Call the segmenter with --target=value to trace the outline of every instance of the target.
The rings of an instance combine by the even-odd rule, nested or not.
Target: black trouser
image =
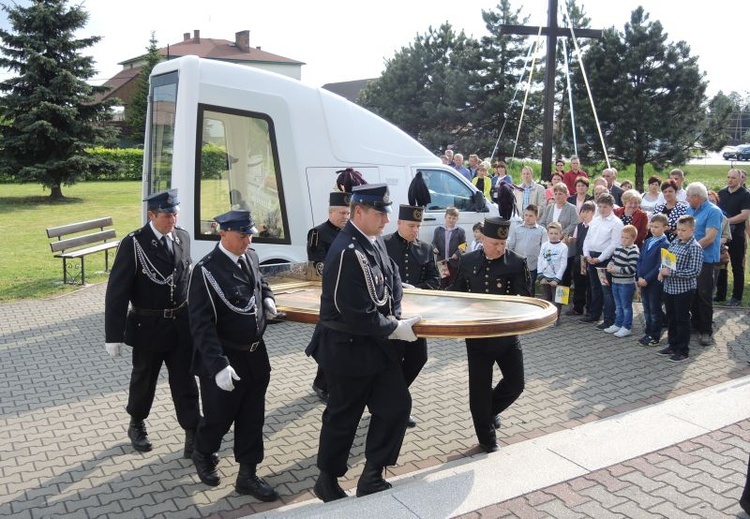
[[[746,474],[746,480],[742,495],[743,496],[741,496],[743,500],[750,500],[750,457],[748,461],[748,466]]]
[[[698,332],[712,335],[713,309],[714,269],[716,264],[704,262],[697,280],[697,291],[692,305],[691,318],[692,325]]]
[[[581,274],[580,270],[581,262],[581,256],[576,256],[574,260],[572,261],[573,265],[572,275],[574,287],[573,294],[573,308],[580,313],[584,313],[584,308],[589,309],[590,307],[590,297],[588,272],[585,274]]]
[[[261,351],[249,352],[232,350],[225,352],[230,364],[240,378],[234,381],[234,391],[225,391],[218,387],[213,376],[201,376],[201,391],[204,415],[199,424],[196,436],[195,447],[198,452],[208,454],[218,452],[223,438],[234,422],[234,457],[239,464],[256,465],[263,460],[263,428],[265,416],[265,397],[270,378],[270,373],[252,369],[252,364],[258,358],[253,354]]]
[[[668,343],[670,348],[676,352],[688,354],[689,350],[690,336],[690,311],[695,295],[696,290],[690,290],[684,293],[674,294],[662,293],[662,298],[665,306],[668,329]]]
[[[743,230],[741,233],[733,233],[731,239],[728,244],[728,250],[730,258],[730,265],[732,270],[733,276],[732,299],[742,301],[745,279],[744,268],[744,264],[746,248],[746,238]],[[719,270],[716,288],[716,300],[721,301],[726,299],[728,287],[728,268]]]
[[[316,375],[313,382],[313,387],[317,388],[325,392],[328,392],[328,386],[323,369],[318,365]]]
[[[411,398],[399,365],[393,364],[373,375],[357,377],[338,376],[328,373],[329,400],[323,413],[317,464],[319,469],[336,477],[341,477],[346,473],[350,450],[361,418],[366,405],[371,413],[365,448],[365,459],[379,468],[396,464],[405,433],[407,421],[411,410]]]
[[[517,336],[493,338],[466,339],[469,379],[469,389],[470,409],[477,437],[480,443],[490,444],[497,440],[493,422],[493,417],[508,408],[520,395],[524,389],[523,353]],[[496,363],[504,376],[493,389],[492,385],[493,368]]]
[[[160,370],[163,362],[167,366],[170,389],[178,422],[183,429],[196,429],[200,417],[198,389],[195,377],[191,373],[192,350],[185,348],[177,348],[166,351],[155,351],[146,347],[134,347],[132,353],[132,369],[128,401],[126,411],[134,420],[139,421],[145,420],[149,416],[154,398]]]
[[[394,341],[399,355],[402,360],[402,370],[406,385],[410,387],[426,363],[428,358],[427,341],[423,338],[418,338],[415,342],[398,341]]]

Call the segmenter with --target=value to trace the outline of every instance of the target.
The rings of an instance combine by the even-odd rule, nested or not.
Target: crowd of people
[[[416,426],[409,389],[428,360],[427,341],[414,332],[420,316],[401,317],[401,302],[405,289],[441,290],[527,296],[539,295],[558,306],[557,322],[571,316],[619,339],[634,335],[633,306],[639,291],[647,325],[637,342],[678,363],[688,359],[691,327],[699,333],[702,347],[713,343],[713,303],[728,295],[726,267],[733,272],[730,306],[740,305],[743,295],[745,254],[750,202],[745,170],[729,169],[726,187],[715,194],[698,181],[683,187],[684,173],[675,168],[664,181],[651,176],[645,194],[617,181],[617,170],[608,168],[592,180],[573,156],[568,171],[559,159],[549,186],[534,181],[532,168],[525,166],[516,185],[503,162],[490,164],[471,154],[465,167],[461,154],[444,156],[489,199],[497,201],[501,213],[475,225],[470,246],[455,208],[449,207],[430,244],[418,238],[424,211],[419,205],[399,205],[396,231],[382,237],[393,204],[386,184],[367,184],[356,171],[346,169],[329,198],[329,219],[308,232],[308,261],[323,283],[319,318],[306,351],[319,364],[312,390],[325,402],[317,460],[319,471],[313,493],[325,502],[347,497],[337,480],[347,472],[350,452],[364,409],[371,413],[365,448],[365,467],[357,485],[357,497],[391,488],[383,476],[385,467],[396,464],[406,428]],[[147,200],[149,223],[122,239],[110,274],[105,303],[105,347],[110,356],[121,356],[127,345],[132,347],[132,370],[127,409],[130,419],[128,435],[135,450],[148,453],[153,447],[146,427],[161,366],[166,363],[177,418],[185,433],[183,456],[193,461],[198,478],[208,486],[220,485],[217,454],[224,436],[234,425],[234,456],[239,465],[235,491],[266,501],[278,500],[278,493],[255,472],[263,458],[265,399],[271,368],[263,336],[268,321],[278,316],[274,294],[260,271],[258,256],[249,246],[256,229],[249,209],[233,210],[215,217],[220,239],[214,250],[192,265],[189,234],[176,226],[179,202],[176,189],[151,195]],[[470,411],[480,449],[495,452],[502,414],[524,391],[523,356],[519,336],[466,339]],[[503,373],[498,385],[492,386],[494,365]]]

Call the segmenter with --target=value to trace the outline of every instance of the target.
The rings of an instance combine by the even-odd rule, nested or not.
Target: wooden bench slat
[[[112,217],[105,217],[101,218],[54,227],[46,229],[48,238],[56,238],[66,235],[114,225]]]
[[[119,239],[118,241],[108,242],[99,244],[99,245],[83,249],[81,249],[71,252],[66,252],[54,255],[58,258],[77,258],[89,254],[115,248],[119,245]]]
[[[95,233],[62,240],[55,242],[51,242],[50,245],[52,252],[58,252],[99,242],[104,242],[104,241],[116,238],[116,232],[113,228]]]

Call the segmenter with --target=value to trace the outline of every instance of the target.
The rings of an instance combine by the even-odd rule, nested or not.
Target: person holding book
[[[661,265],[662,250],[666,250],[670,244],[665,232],[668,228],[668,220],[666,215],[660,213],[654,215],[651,219],[649,226],[652,236],[646,240],[638,260],[637,271],[637,284],[641,291],[641,296],[644,317],[646,322],[645,334],[638,342],[641,346],[650,347],[659,346],[661,337],[663,320],[662,303],[662,282],[657,279]]]
[[[613,325],[603,331],[611,333],[616,337],[621,338],[632,335],[633,310],[632,306],[635,289],[635,278],[639,253],[638,246],[634,244],[638,236],[638,229],[632,225],[625,225],[621,232],[620,246],[616,247],[611,260],[605,269],[611,277],[611,289],[615,305],[615,319]]]
[[[458,226],[459,211],[456,207],[448,206],[445,212],[445,225],[437,227],[434,232],[432,243],[432,247],[433,251],[436,256],[436,260],[441,279],[440,288],[445,288],[449,286],[455,277],[459,256],[465,252],[467,246],[465,233],[464,229]]]
[[[538,275],[542,299],[553,302],[557,308],[557,320],[555,326],[559,326],[559,319],[561,311],[561,304],[555,302],[557,289],[562,282],[563,277],[566,270],[568,259],[568,248],[566,244],[562,242],[562,227],[559,222],[553,221],[548,224],[547,229],[548,241],[542,244],[540,250],[537,261]]]
[[[529,204],[524,211],[523,223],[519,225],[512,225],[507,239],[507,248],[525,260],[530,273],[529,282],[529,291],[532,297],[535,295],[535,282],[537,275],[537,261],[542,244],[546,239],[546,233],[543,227],[537,224],[538,212],[537,205]]]
[[[704,251],[700,244],[695,240],[694,235],[696,220],[693,216],[683,215],[678,219],[676,231],[677,236],[663,255],[662,267],[658,275],[658,280],[663,282],[663,301],[665,306],[668,329],[668,347],[658,351],[659,355],[668,356],[670,361],[681,362],[687,359],[689,355],[690,329],[690,310],[696,295],[699,274],[703,266]]]

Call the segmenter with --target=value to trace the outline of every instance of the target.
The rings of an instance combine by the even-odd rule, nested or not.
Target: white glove
[[[120,342],[114,343],[105,343],[105,347],[108,354],[112,357],[117,357],[121,356],[124,343]]]
[[[409,342],[416,341],[418,337],[413,333],[412,326],[422,320],[422,316],[416,316],[407,319],[399,320],[397,327],[388,338],[392,340],[401,340]]]
[[[413,285],[406,283],[402,283],[402,287],[405,288],[410,289],[414,289],[417,288]]]
[[[233,390],[234,388],[233,380],[241,380],[235,371],[230,365],[225,368],[215,375],[215,379],[217,386],[221,389],[229,392]]]
[[[278,312],[273,298],[268,297],[263,300],[263,304],[266,312],[266,319],[272,319],[278,315]]]

